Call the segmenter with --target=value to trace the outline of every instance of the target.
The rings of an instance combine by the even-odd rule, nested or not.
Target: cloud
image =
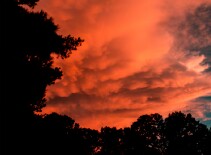
[[[181,0],[175,1],[170,3],[166,0],[160,0],[151,2],[136,0],[131,1],[125,0],[118,1],[110,0],[103,1],[93,0],[54,0],[50,1],[41,1],[37,9],[44,8],[55,20],[60,26],[59,34],[70,34],[84,38],[86,42],[76,51],[74,51],[70,58],[65,60],[55,59],[55,65],[61,66],[64,74],[63,79],[47,89],[48,106],[42,111],[49,112],[56,111],[60,113],[67,114],[72,117],[84,127],[97,128],[107,125],[112,126],[123,127],[128,126],[142,114],[159,112],[165,116],[170,112],[180,109],[184,110],[189,105],[193,99],[197,98],[211,91],[210,72],[210,36],[209,13],[211,9],[209,5],[203,5],[199,7],[201,3],[207,1],[193,2],[185,2]],[[198,25],[196,30],[192,25]],[[194,105],[200,101],[197,99]]]
[[[189,103],[185,109],[183,109],[184,112],[193,114],[198,120],[201,120],[199,121],[208,125],[208,127],[211,127],[211,97],[209,92],[208,94],[205,95],[207,96],[202,96],[197,98],[190,101],[189,102]]]
[[[185,50],[187,55],[191,56],[198,55],[204,56],[204,59],[203,64],[208,66],[206,71],[210,71],[211,61],[211,31],[211,24],[209,21],[211,17],[211,5],[207,3],[204,3],[199,6],[193,10],[187,12],[185,16],[179,17],[175,17],[170,21],[172,22],[168,22],[170,33],[173,34],[174,38],[174,46],[171,48],[176,51],[181,50]]]

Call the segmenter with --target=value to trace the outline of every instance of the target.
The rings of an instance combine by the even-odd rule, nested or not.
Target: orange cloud
[[[197,51],[191,52],[187,47],[193,42],[199,45],[189,33],[190,25],[183,26],[185,32],[179,30],[180,24],[185,23],[186,16],[186,12],[193,12],[197,6],[203,2],[211,2],[207,1],[194,2],[178,0],[170,3],[168,0],[146,1],[134,0],[130,1],[126,0],[117,1],[111,0],[100,1],[96,0],[54,0],[50,1],[41,1],[37,9],[43,8],[53,17],[60,27],[59,33],[65,34],[69,34],[82,37],[86,42],[66,60],[55,59],[55,65],[61,66],[64,74],[63,79],[48,88],[47,93],[48,102],[47,106],[43,111],[48,113],[54,111],[68,115],[74,118],[81,126],[99,129],[104,125],[122,127],[128,126],[142,114],[157,112],[166,115],[170,112],[177,110],[183,110],[189,105],[191,100],[208,93],[211,92],[211,83],[209,79],[210,74],[202,72],[209,68],[210,64],[203,62],[208,62],[208,54]],[[208,41],[205,45],[211,45]],[[186,42],[185,38],[190,38]]]

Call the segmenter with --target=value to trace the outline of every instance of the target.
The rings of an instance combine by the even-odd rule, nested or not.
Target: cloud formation
[[[122,127],[128,126],[141,115],[157,112],[165,116],[170,112],[177,110],[187,111],[190,104],[200,107],[199,100],[193,100],[199,97],[211,92],[210,72],[211,60],[211,30],[211,26],[209,21],[211,12],[210,1],[191,2],[186,2],[179,0],[170,3],[166,0],[149,1],[131,0],[133,1],[125,0],[118,1],[112,0],[50,0],[48,1],[41,1],[38,8],[42,8],[48,12],[50,16],[54,17],[55,21],[60,27],[59,33],[64,34],[70,34],[81,37],[86,40],[81,47],[71,55],[70,59],[62,60],[55,60],[55,65],[61,66],[64,74],[63,79],[59,81],[54,85],[50,86],[47,91],[48,105],[43,111],[48,113],[54,111],[69,115],[82,125],[80,126],[98,129],[104,125]],[[205,118],[205,115],[195,115],[199,118]],[[202,104],[207,105],[211,101],[207,101]],[[208,5],[200,5],[203,3]]]

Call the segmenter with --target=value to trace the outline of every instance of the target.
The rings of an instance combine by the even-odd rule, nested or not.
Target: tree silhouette
[[[44,102],[45,90],[46,86],[54,83],[56,79],[60,79],[62,75],[62,71],[58,67],[52,68],[53,60],[52,53],[54,53],[63,58],[68,58],[72,50],[76,50],[82,41],[80,38],[74,38],[69,35],[65,37],[57,34],[58,26],[54,24],[52,18],[48,17],[46,12],[42,11],[38,12],[30,12],[17,4],[27,4],[30,6],[34,6],[38,0],[29,0],[31,1],[23,0],[21,1],[9,0],[7,7],[8,16],[6,22],[6,44],[8,48],[7,50],[9,55],[11,69],[18,71],[18,75],[13,75],[9,69],[8,71],[7,78],[8,84],[12,83],[11,85],[13,88],[13,94],[17,97],[22,97],[20,101],[30,105],[31,110],[40,111],[43,106],[45,106]]]
[[[30,150],[34,150],[35,155],[36,154],[68,154],[68,153],[76,155],[81,154],[88,155],[92,155],[96,152],[98,147],[99,147],[99,133],[97,130],[93,130],[84,128],[80,128],[78,124],[71,118],[65,115],[60,115],[56,113],[51,113],[51,114],[40,116],[37,115],[36,121],[34,121],[33,128],[32,139],[30,143],[34,145],[29,146]],[[36,145],[38,141],[39,143],[39,148],[36,148]]]
[[[113,155],[121,155],[121,144],[122,134],[122,130],[117,130],[116,127],[111,128],[106,126],[106,127],[101,128],[100,137],[100,143],[101,149],[100,147],[100,152],[97,153],[100,155],[108,155],[106,154]]]
[[[32,143],[35,147],[37,142],[39,141],[40,147],[35,150],[37,154],[65,154],[68,152],[75,152],[80,153],[80,151],[85,151],[83,150],[85,149],[77,150],[78,146],[83,146],[82,135],[80,131],[79,125],[71,118],[65,115],[60,115],[56,113],[52,113],[44,116],[37,116],[38,121],[34,121],[32,133],[33,137]],[[32,146],[30,150],[34,150]],[[81,153],[84,154],[83,152]]]
[[[143,154],[162,154],[160,153],[164,152],[164,142],[163,144],[164,137],[162,132],[163,126],[163,119],[161,115],[159,114],[152,114],[150,115],[143,115],[138,118],[138,120],[131,125],[131,131],[134,132],[135,132],[136,138],[136,139],[140,139],[138,140],[140,151]],[[140,143],[141,142],[143,143]]]
[[[89,155],[97,154],[98,150],[99,152],[100,146],[100,133],[96,130],[84,128],[79,128],[78,130],[74,130],[78,132],[77,136],[78,135],[77,139],[81,140],[78,142],[81,142],[77,144],[76,148],[80,147],[80,153],[78,149],[76,152],[77,152],[76,155],[78,154],[82,154]]]
[[[57,34],[58,26],[54,24],[53,19],[47,16],[47,13],[43,11],[37,12],[29,11],[23,6],[26,5],[33,8],[39,0],[8,0],[5,4],[5,9],[6,19],[3,24],[5,33],[5,50],[7,62],[6,67],[5,80],[6,86],[5,90],[6,106],[6,142],[7,147],[6,151],[11,152],[11,146],[21,151],[25,150],[24,145],[26,145],[31,132],[31,126],[35,117],[34,112],[39,111],[45,106],[45,92],[48,85],[54,84],[55,80],[60,79],[62,75],[62,70],[58,67],[53,67],[53,54],[62,58],[68,58],[73,50],[76,50],[78,46],[80,46],[83,40],[79,38],[75,38],[69,35],[65,36]],[[24,142],[22,146],[20,139]]]
[[[195,120],[190,114],[185,115],[184,113],[180,112],[175,112],[171,114],[165,120],[164,128],[164,132],[167,139],[167,153],[172,155],[181,154],[192,154],[194,155],[205,154],[206,150],[206,141],[208,137],[209,133],[207,127],[204,125]]]

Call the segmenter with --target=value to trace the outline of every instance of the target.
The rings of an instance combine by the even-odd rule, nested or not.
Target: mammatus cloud
[[[49,112],[56,111],[73,117],[81,126],[99,129],[104,125],[122,127],[128,126],[141,115],[158,112],[165,116],[170,112],[177,110],[188,111],[189,106],[197,117],[204,119],[206,114],[200,109],[201,105],[208,105],[211,101],[207,101],[200,104],[197,98],[211,92],[210,71],[211,31],[210,18],[211,6],[209,1],[192,2],[186,2],[179,0],[170,3],[166,0],[150,1],[149,2],[137,0],[130,1],[126,0],[117,1],[111,0],[51,0],[40,2],[40,7],[47,11],[61,27],[59,32],[63,34],[70,34],[84,38],[85,42],[78,50],[73,53],[70,59],[62,60],[55,60],[55,64],[62,67],[64,74],[63,79],[59,81],[54,85],[48,88],[47,94],[48,104],[43,112]],[[196,115],[200,111],[205,115]],[[204,2],[208,5],[200,5]]]

